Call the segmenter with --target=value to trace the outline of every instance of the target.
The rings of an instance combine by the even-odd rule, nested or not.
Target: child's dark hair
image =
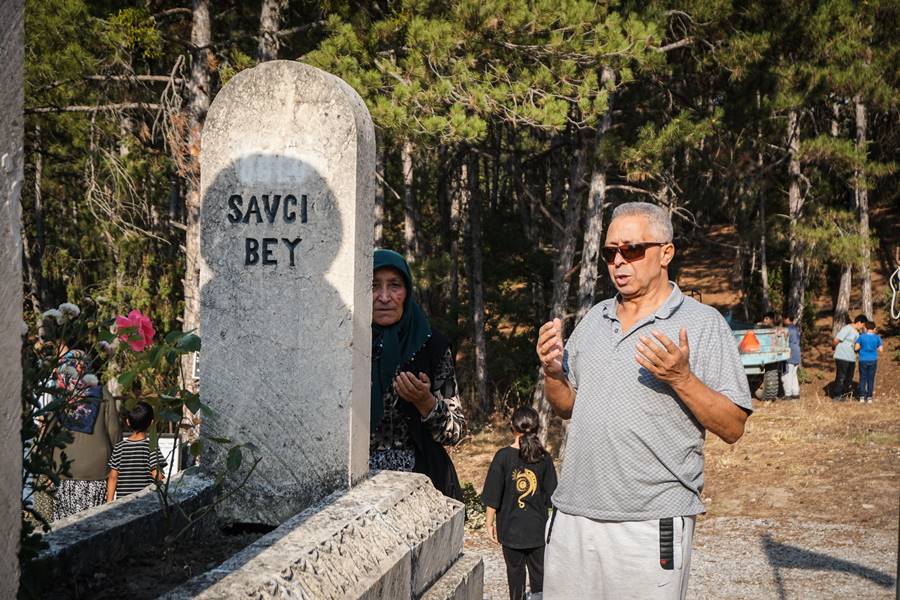
[[[511,418],[511,425],[514,432],[522,434],[519,440],[519,455],[522,460],[527,463],[535,463],[542,459],[547,453],[540,440],[537,435],[540,428],[540,423],[538,413],[532,408],[525,406],[520,406],[514,412]]]
[[[147,403],[143,401],[139,401],[127,414],[127,421],[129,426],[136,432],[143,432],[147,430],[151,424],[154,418],[154,412],[152,407]]]
[[[868,321],[866,324],[866,328],[868,331],[872,331],[876,330],[877,326],[875,322],[873,321]]]

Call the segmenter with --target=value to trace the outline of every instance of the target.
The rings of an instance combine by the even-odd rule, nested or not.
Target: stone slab
[[[210,600],[240,597],[333,599],[354,598],[378,598],[401,600],[414,597],[413,584],[426,556],[416,550],[436,534],[452,548],[458,543],[445,529],[446,523],[456,523],[462,516],[465,506],[440,494],[425,476],[412,473],[380,472],[348,491],[335,492],[320,503],[300,513],[214,569],[196,577],[164,597],[168,600],[195,598]],[[434,579],[438,579],[457,559],[459,552],[427,546],[448,559]],[[435,557],[427,557],[429,573],[438,568]]]
[[[463,555],[421,596],[420,600],[482,600],[484,596],[484,562],[481,556],[469,553]]]
[[[247,486],[220,509],[220,517],[226,521],[277,524],[334,491],[348,488],[367,474],[371,345],[371,281],[375,150],[373,124],[362,99],[341,79],[296,61],[269,61],[235,75],[214,98],[204,126],[201,159],[201,333],[200,394],[215,414],[204,416],[203,433],[256,444],[263,459]],[[224,458],[221,448],[211,447],[202,461],[215,469]]]
[[[22,308],[22,294],[20,218],[20,196],[22,187],[24,158],[23,145],[23,55],[24,47],[23,16],[24,0],[0,0],[0,120],[0,283],[0,383],[0,481],[5,482],[0,488],[0,554],[4,557],[0,566],[0,598],[14,598],[18,588],[19,570],[17,561],[21,518],[21,485],[22,452],[20,434],[20,419]]]
[[[56,582],[70,582],[72,576],[90,573],[100,564],[107,564],[124,556],[138,546],[161,542],[166,534],[165,523],[157,494],[152,487],[119,500],[95,507],[54,522],[52,531],[43,538],[50,545],[36,559],[35,573],[41,573],[45,580],[39,583],[46,589],[51,589]],[[170,493],[173,501],[180,503],[183,509],[189,513],[213,501],[214,497],[213,480],[197,472],[174,476]],[[196,526],[201,527],[215,522],[212,513]]]

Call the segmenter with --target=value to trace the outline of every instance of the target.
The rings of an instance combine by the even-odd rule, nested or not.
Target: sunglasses
[[[620,254],[625,261],[630,262],[644,258],[647,249],[654,246],[664,246],[670,242],[641,242],[637,243],[622,244],[615,246],[605,246],[601,248],[601,255],[607,263],[612,264],[615,260],[616,255]]]

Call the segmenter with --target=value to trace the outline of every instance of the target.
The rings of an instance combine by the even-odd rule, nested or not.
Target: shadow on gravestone
[[[204,436],[226,437],[236,443],[253,443],[263,459],[245,487],[234,495],[219,511],[225,521],[277,524],[335,490],[348,487],[353,356],[352,311],[335,286],[338,279],[355,276],[334,263],[343,246],[341,212],[325,179],[311,162],[281,155],[252,154],[238,158],[218,173],[203,194],[201,254],[204,266],[201,294],[201,329],[203,344],[200,378],[201,399],[215,411],[201,423]],[[223,470],[224,449],[208,446],[202,461],[216,470]]]

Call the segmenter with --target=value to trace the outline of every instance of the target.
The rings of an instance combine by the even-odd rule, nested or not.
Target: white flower
[[[90,373],[83,376],[81,382],[83,386],[93,387],[98,385],[99,381],[96,375]]]
[[[58,323],[62,323],[63,316],[61,312],[57,309],[50,309],[41,314],[42,320],[51,318],[55,319]]]
[[[112,354],[113,350],[113,346],[108,342],[104,341],[100,341],[98,345],[101,351],[106,354]]]
[[[63,315],[69,319],[73,319],[77,318],[80,314],[80,308],[75,304],[66,302],[59,305],[58,309]]]

